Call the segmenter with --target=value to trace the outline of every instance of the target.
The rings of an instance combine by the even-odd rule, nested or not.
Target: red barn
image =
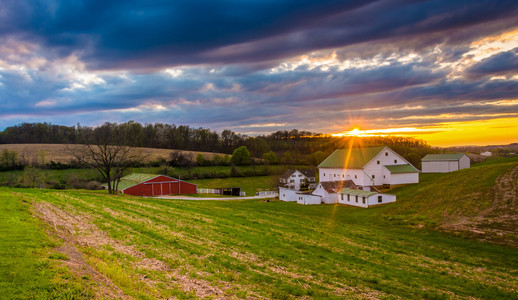
[[[197,194],[197,185],[163,175],[133,173],[122,178],[117,189],[124,194],[140,196],[176,195],[181,194]]]

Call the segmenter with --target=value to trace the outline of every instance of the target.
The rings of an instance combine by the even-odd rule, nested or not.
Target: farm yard
[[[511,242],[501,245],[478,241],[485,236],[472,236],[473,230],[437,230],[443,223],[463,215],[444,200],[432,201],[428,214],[425,205],[438,195],[430,192],[434,185],[442,199],[453,199],[474,224],[475,216],[491,207],[494,185],[515,175],[517,167],[515,160],[482,165],[453,174],[427,174],[421,184],[397,188],[398,201],[393,204],[366,209],[335,205],[305,206],[277,201],[251,200],[215,201],[167,200],[118,195],[110,196],[101,191],[26,189],[0,188],[3,201],[2,214],[10,221],[3,225],[3,232],[9,232],[14,226],[18,235],[10,235],[2,243],[4,267],[23,261],[15,271],[8,271],[0,287],[0,293],[35,298],[55,297],[57,289],[67,291],[62,298],[232,298],[295,298],[304,297],[327,298],[478,298],[505,299],[518,297],[518,259],[516,244],[516,229],[509,229],[514,223],[509,219],[488,224],[476,222],[476,231],[500,228],[501,237]],[[490,180],[488,184],[464,184],[476,173],[488,174],[480,180]],[[467,204],[478,196],[481,204],[469,210]],[[12,244],[18,250],[16,255],[8,256]],[[450,188],[445,193],[437,185]],[[498,210],[486,213],[494,216]],[[27,278],[18,274],[30,274]]]

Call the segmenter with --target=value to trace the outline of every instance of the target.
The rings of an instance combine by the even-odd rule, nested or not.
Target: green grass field
[[[60,241],[55,238],[51,238],[45,234],[44,224],[31,215],[31,202],[20,196],[16,191],[0,189],[0,286],[0,294],[2,298],[23,299],[87,299],[92,296],[87,287],[89,281],[79,278],[63,265],[61,261],[69,259],[55,250],[60,245]]]
[[[306,206],[276,201],[266,202],[257,200],[215,201],[191,201],[152,199],[123,196],[110,196],[97,192],[1,188],[1,192],[13,205],[24,206],[25,217],[30,202],[35,214],[50,223],[64,240],[65,245],[71,245],[81,252],[85,260],[110,282],[101,287],[97,282],[83,283],[94,278],[71,280],[71,284],[84,285],[91,294],[122,294],[139,299],[162,298],[258,297],[287,299],[301,297],[330,298],[422,298],[431,299],[454,298],[518,298],[518,251],[514,248],[467,240],[431,230],[393,223],[380,216],[389,206],[366,209],[330,205]],[[33,243],[44,239],[38,222],[29,218],[31,226],[19,230],[37,231],[39,235],[26,237]],[[4,244],[8,254],[10,246],[23,238],[17,237]],[[47,253],[36,252],[34,259],[46,259]],[[43,278],[41,282],[53,282],[52,277]],[[0,292],[4,296],[6,290],[2,284]],[[14,259],[7,255],[7,264]],[[14,284],[19,290],[24,287]],[[28,269],[37,267],[29,264]]]
[[[448,174],[421,174],[421,184],[405,186],[391,190],[399,197],[396,203],[366,209],[335,205],[304,206],[286,202],[257,200],[207,201],[152,199],[120,195],[111,196],[102,191],[0,188],[0,255],[0,294],[2,298],[25,299],[128,298],[143,299],[166,298],[268,298],[281,299],[304,298],[333,298],[508,299],[518,299],[518,253],[515,220],[517,198],[511,198],[518,170],[516,160],[506,159],[477,165],[470,169]],[[271,175],[246,178],[204,179],[195,181],[201,188],[241,186],[249,195],[262,188],[268,188],[272,181]]]

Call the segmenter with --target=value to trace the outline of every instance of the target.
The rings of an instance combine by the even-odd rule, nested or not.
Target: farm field
[[[49,163],[52,161],[62,163],[68,163],[74,159],[73,155],[70,152],[65,144],[0,144],[0,152],[5,149],[12,151],[16,151],[18,154],[18,158],[25,158],[28,162],[42,164]],[[171,152],[175,152],[178,151],[184,154],[192,154],[194,160],[200,152],[206,159],[212,159],[217,154],[224,156],[225,154],[206,152],[189,151],[169,149],[151,148],[134,148],[148,155],[147,157],[147,161],[156,161],[162,159],[168,159]],[[68,145],[72,148],[79,146],[77,145]]]
[[[212,201],[192,201],[153,199],[123,196],[109,196],[103,193],[79,190],[66,191],[0,188],[4,203],[31,206],[32,213],[46,223],[45,230],[62,240],[62,246],[56,248],[46,247],[52,257],[62,258],[63,265],[75,265],[67,284],[84,286],[93,297],[121,297],[141,299],[174,297],[179,298],[229,297],[288,298],[306,297],[353,298],[484,298],[501,299],[518,297],[518,257],[516,248],[466,240],[443,233],[404,224],[395,224],[382,216],[389,206],[364,209],[333,205],[305,206],[277,201],[269,202],[258,200]],[[31,228],[42,231],[40,222],[34,221]],[[48,253],[33,253],[37,257],[49,257]],[[90,274],[82,271],[84,266],[91,266]],[[10,281],[11,286],[17,286],[17,278]],[[0,293],[5,295],[5,286],[1,284]]]

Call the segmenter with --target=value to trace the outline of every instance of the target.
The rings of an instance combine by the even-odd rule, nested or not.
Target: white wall
[[[366,184],[364,185],[377,185],[390,184],[386,175],[383,178],[384,172],[384,165],[398,165],[409,164],[406,160],[389,148],[388,147],[383,150],[372,160],[364,167],[365,175],[367,180],[365,180]],[[371,176],[374,175],[374,178]]]
[[[422,173],[445,173],[450,172],[450,168],[449,163],[448,161],[426,161],[422,162]]]
[[[415,172],[417,173],[405,173],[393,174],[389,174],[387,178],[388,182],[388,184],[392,185],[403,184],[419,183],[419,173]]]
[[[322,202],[321,196],[309,194],[297,194],[297,203],[299,204],[308,205],[312,205],[321,204]]]
[[[351,169],[329,168],[319,168],[319,181],[323,182],[328,181],[340,181],[351,180],[357,185],[363,185],[364,179],[364,172],[360,169]]]
[[[459,161],[459,169],[471,168],[470,167],[470,158],[466,155],[465,155],[461,157]]]
[[[367,208],[368,206],[368,197],[365,197],[353,195],[349,195],[349,199],[347,194],[339,194],[338,201],[338,203],[355,206]]]
[[[362,207],[367,208],[370,206],[389,203],[396,201],[396,196],[388,194],[380,194],[378,193],[371,196],[359,196],[356,199],[356,195],[349,195],[349,199],[347,194],[339,194],[339,203],[358,207]],[[380,203],[378,197],[381,197],[382,202]]]
[[[284,201],[297,201],[297,197],[296,190],[280,187],[279,188],[279,200]]]
[[[371,206],[376,205],[389,203],[394,202],[396,201],[396,197],[395,195],[385,194],[377,194],[370,196],[368,199],[368,205]],[[380,204],[378,196],[379,197],[380,197],[381,196],[382,201]]]
[[[428,161],[422,162],[422,173],[444,173],[456,171],[460,169],[470,168],[470,160],[468,156],[464,155],[457,161]]]

